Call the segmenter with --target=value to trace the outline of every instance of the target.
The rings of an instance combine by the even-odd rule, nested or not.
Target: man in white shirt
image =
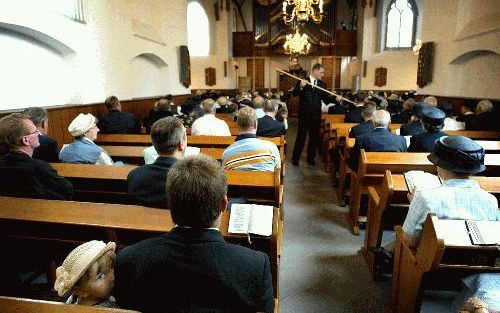
[[[231,136],[229,128],[226,122],[220,119],[216,118],[215,114],[216,112],[216,106],[215,102],[211,99],[205,99],[201,104],[203,110],[205,115],[197,119],[192,125],[191,131],[191,135],[219,136]]]
[[[263,97],[259,96],[256,96],[252,101],[253,107],[257,116],[257,118],[261,118],[265,116],[264,107],[265,101]]]

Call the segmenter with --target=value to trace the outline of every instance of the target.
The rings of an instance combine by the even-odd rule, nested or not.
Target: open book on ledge
[[[463,220],[449,220],[439,219],[436,228],[444,239],[446,245],[457,246],[484,245],[491,246],[496,245],[500,245],[500,221],[485,221]]]
[[[442,183],[439,177],[433,174],[427,172],[416,170],[412,170],[414,171],[409,171],[404,173],[405,181],[409,192],[412,192],[415,187],[419,190],[426,189],[430,189],[440,187]]]
[[[254,234],[264,236],[271,236],[273,224],[273,206],[260,205],[254,204],[233,204],[231,208],[228,231],[229,233],[246,234]]]

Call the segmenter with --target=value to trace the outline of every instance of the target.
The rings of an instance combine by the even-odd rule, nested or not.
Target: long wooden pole
[[[356,105],[356,103],[345,98],[340,95],[328,90],[318,86],[311,84],[309,81],[305,80],[307,84],[313,86],[311,87],[316,88],[329,94],[340,98],[340,99],[353,104]],[[303,79],[293,75],[289,73],[276,68],[274,69],[279,72],[289,76],[295,79],[299,80],[303,80]]]

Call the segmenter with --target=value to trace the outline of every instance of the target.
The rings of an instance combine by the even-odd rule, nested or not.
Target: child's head
[[[114,262],[116,257],[115,252],[116,245],[113,241],[106,244],[101,241],[94,240],[85,243],[74,249],[66,258],[61,266],[57,268],[56,273],[57,276],[54,288],[62,298],[63,297],[73,293],[81,299],[97,300],[102,299],[109,298],[114,282]]]

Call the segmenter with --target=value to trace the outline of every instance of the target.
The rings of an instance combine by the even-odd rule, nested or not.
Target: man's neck
[[[274,112],[265,112],[265,115],[272,117],[274,119],[276,115],[276,113]]]
[[[239,133],[239,135],[247,135],[251,134],[256,135],[256,130],[240,130]]]
[[[22,153],[23,153],[29,156],[30,157],[32,157],[33,153],[33,150],[28,147],[19,147],[18,149],[12,150],[13,152]]]
[[[171,158],[180,159],[183,157],[182,152],[183,151],[175,151],[174,153],[170,154],[163,153],[159,153],[159,156],[162,157],[167,157]]]

